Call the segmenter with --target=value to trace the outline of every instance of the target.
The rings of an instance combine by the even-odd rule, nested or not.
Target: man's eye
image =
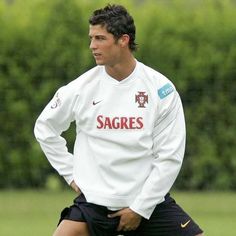
[[[97,37],[97,40],[102,41],[106,39],[103,37]]]

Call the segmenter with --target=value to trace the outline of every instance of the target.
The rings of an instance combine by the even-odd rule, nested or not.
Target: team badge
[[[137,103],[140,105],[137,107],[141,108],[145,108],[145,104],[148,103],[148,95],[144,94],[147,92],[141,92],[139,90],[137,95],[135,95],[135,103]]]

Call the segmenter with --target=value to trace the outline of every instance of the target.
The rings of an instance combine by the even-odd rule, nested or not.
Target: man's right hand
[[[79,194],[81,193],[81,191],[74,181],[75,180],[73,180],[70,185],[72,188],[73,189],[75,189],[73,190]]]

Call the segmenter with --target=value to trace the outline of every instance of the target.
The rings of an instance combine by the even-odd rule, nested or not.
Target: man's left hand
[[[125,231],[129,231],[137,229],[141,222],[142,218],[140,215],[133,211],[129,208],[126,208],[122,209],[113,214],[109,214],[108,216],[109,218],[120,217],[120,221],[118,226],[117,231],[121,231],[121,230]]]

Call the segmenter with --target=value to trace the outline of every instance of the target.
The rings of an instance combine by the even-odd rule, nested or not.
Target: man
[[[59,89],[37,120],[35,127],[35,135],[50,163],[79,195],[72,206],[63,210],[59,224],[53,236],[84,236],[138,235],[147,236],[151,235],[170,236],[186,235],[190,236],[203,235],[202,231],[194,221],[178,206],[168,193],[174,182],[180,170],[183,158],[185,146],[185,123],[181,100],[173,84],[161,74],[139,62],[135,59],[132,52],[136,49],[135,36],[135,28],[133,19],[124,7],[119,5],[108,5],[103,9],[96,10],[89,20],[90,26],[89,30],[90,48],[95,59],[97,66],[82,75],[67,85]],[[61,136],[62,132],[68,129],[72,121],[76,121],[76,137],[73,156],[67,151],[66,142]]]

